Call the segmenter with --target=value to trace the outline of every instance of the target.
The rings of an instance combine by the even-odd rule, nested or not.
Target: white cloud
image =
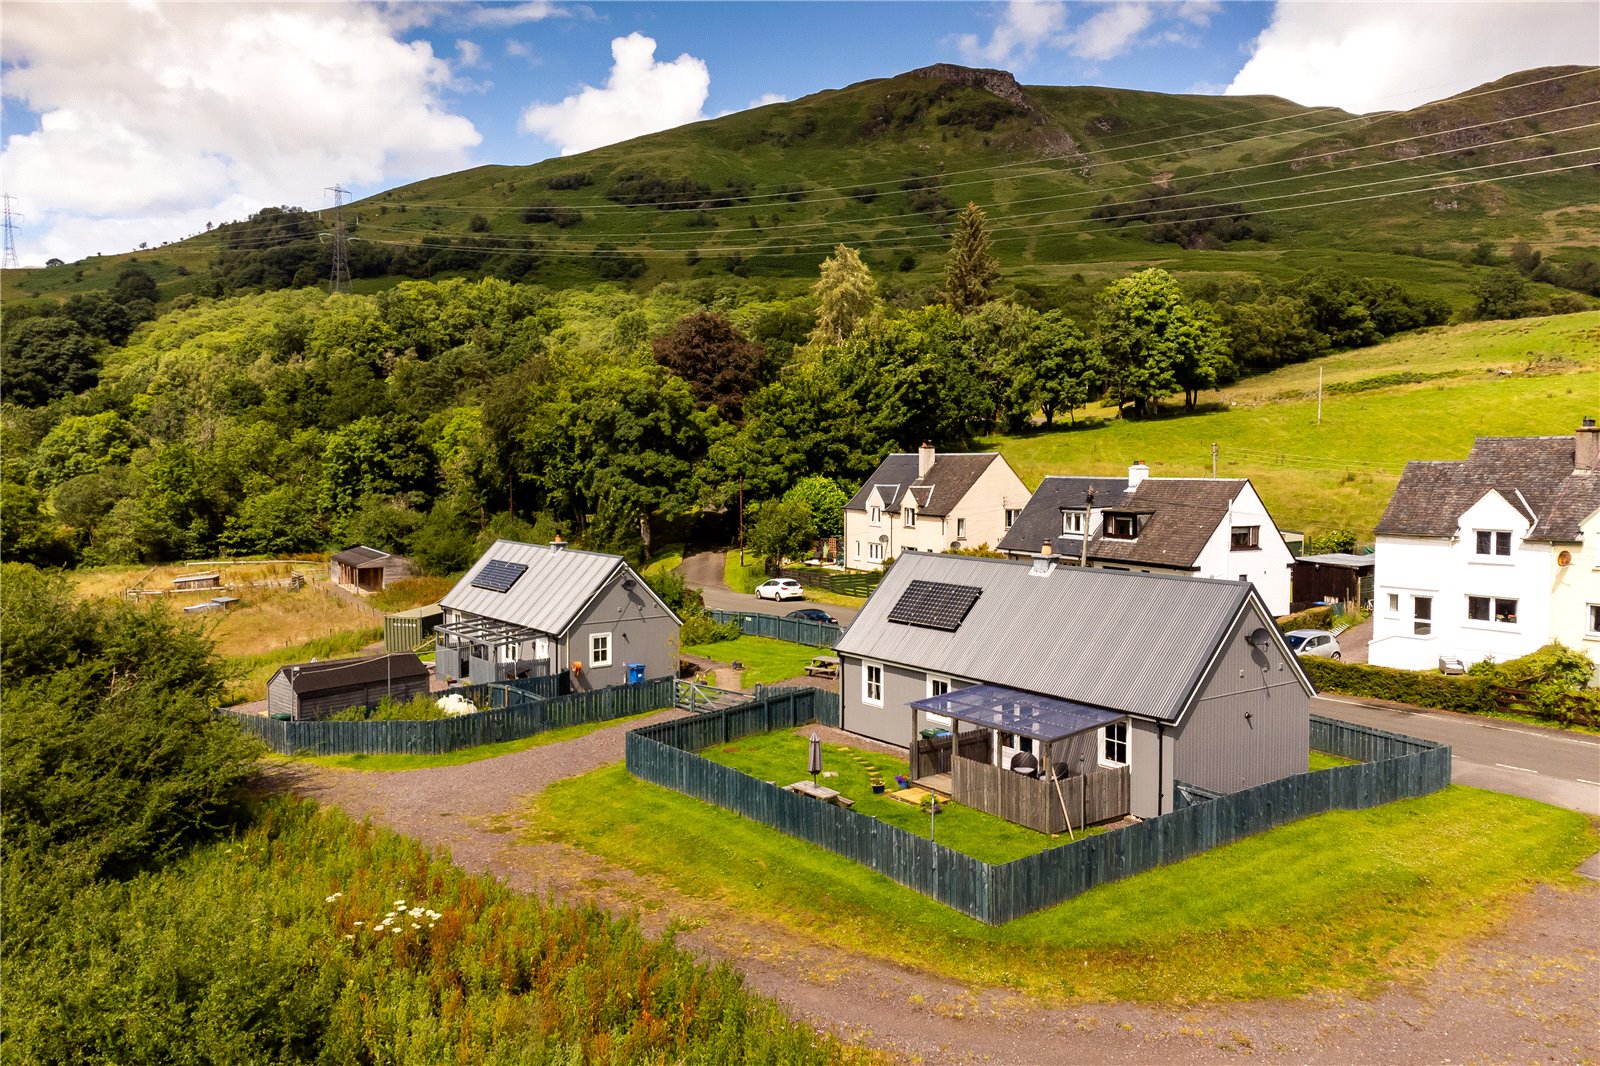
[[[773,104],[788,102],[788,96],[773,92],[768,92],[749,102],[742,108],[724,110],[719,112],[716,117],[722,117],[737,113],[743,110],[748,110]]]
[[[1123,3],[1103,7],[1071,33],[1067,47],[1075,56],[1096,60],[1108,60],[1123,54],[1143,31],[1151,25],[1155,17],[1150,5],[1139,3]]]
[[[604,88],[585,85],[581,91],[555,104],[533,104],[522,113],[521,128],[555,143],[564,155],[570,155],[702,119],[702,108],[709,94],[710,78],[705,62],[686,53],[667,63],[654,60],[656,41],[637,32],[611,40],[613,66]]]
[[[455,42],[457,54],[457,65],[462,68],[469,68],[477,66],[482,58],[482,48],[476,43],[468,39],[460,39]]]
[[[469,17],[474,24],[489,26],[511,26],[558,17],[567,17],[575,13],[573,9],[543,0],[511,4],[488,4],[475,7]]]
[[[1353,112],[1406,109],[1465,90],[1516,71],[1539,66],[1573,64],[1593,65],[1600,56],[1600,22],[1593,2],[1494,2],[1442,4],[1396,0],[1385,3],[1320,2],[1278,3],[1268,27],[1255,40],[1252,55],[1227,88],[1229,94],[1271,94],[1309,105],[1334,105]]]
[[[1010,0],[987,42],[973,34],[958,35],[954,43],[966,62],[1023,70],[1032,63],[1041,50],[1063,51],[1081,59],[1100,61],[1116,58],[1145,43],[1194,44],[1193,27],[1204,27],[1220,8],[1219,0],[1137,0],[1089,4],[1069,4],[1062,0]],[[1155,34],[1146,32],[1163,21],[1174,27]],[[1085,16],[1075,25],[1070,24],[1069,14]]]
[[[62,4],[7,5],[4,93],[39,116],[39,130],[7,137],[0,160],[4,186],[21,200],[30,224],[20,236],[28,261],[114,251],[144,241],[156,244],[275,203],[319,204],[328,184],[365,184],[462,167],[481,136],[470,121],[445,110],[438,95],[451,81],[450,67],[425,44],[397,41],[379,10],[355,5],[262,6],[209,4]]]
[[[982,43],[976,35],[969,34],[958,37],[957,45],[963,57],[969,62],[1000,66],[1025,66],[1032,61],[1039,47],[1053,43],[1066,25],[1066,4],[1057,0],[1009,0],[1000,23],[996,26],[987,43]]]

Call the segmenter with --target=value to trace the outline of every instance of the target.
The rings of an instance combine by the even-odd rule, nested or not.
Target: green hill
[[[1475,436],[1566,434],[1586,416],[1600,415],[1600,311],[1546,318],[1441,327],[1257,376],[1214,394],[1203,413],[1129,421],[1091,415],[1074,427],[984,440],[983,447],[997,447],[1030,487],[1049,474],[1118,475],[1138,458],[1148,462],[1156,476],[1210,476],[1212,443],[1218,444],[1218,476],[1250,477],[1281,528],[1319,532],[1348,527],[1368,539],[1408,459],[1463,459]],[[1318,380],[1322,383],[1321,419],[1318,423]]]
[[[1600,120],[1600,69],[1562,68],[1526,72],[1408,112],[1362,117],[1273,98],[1172,95],[1092,87],[1021,86],[1007,73],[941,65],[764,107],[529,166],[484,166],[399,187],[346,207],[358,288],[384,287],[400,276],[493,275],[565,288],[611,278],[642,286],[666,279],[753,277],[797,289],[838,241],[856,245],[874,268],[912,294],[935,283],[955,208],[972,200],[989,210],[995,245],[1009,283],[1052,303],[1081,306],[1103,281],[1138,267],[1156,264],[1179,274],[1290,276],[1319,266],[1390,278],[1460,307],[1485,264],[1462,262],[1481,240],[1500,256],[1517,239],[1562,262],[1593,256],[1600,229],[1592,186],[1600,152],[1590,125]],[[328,274],[327,220],[308,216],[297,230],[274,220],[234,225],[136,257],[169,296],[214,289],[212,274],[223,273],[227,292],[314,282]],[[110,285],[132,256],[111,256],[49,269],[7,273],[5,296],[55,296]]]

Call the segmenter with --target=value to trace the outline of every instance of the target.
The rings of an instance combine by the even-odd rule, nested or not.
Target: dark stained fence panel
[[[766,637],[814,647],[829,648],[834,646],[843,631],[841,627],[827,623],[808,621],[759,613],[712,610],[711,617],[718,623],[738,623],[744,635]]]

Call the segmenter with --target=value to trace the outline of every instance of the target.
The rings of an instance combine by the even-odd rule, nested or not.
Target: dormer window
[[[909,506],[905,508],[903,515],[903,524],[905,528],[914,528],[916,524],[916,512],[914,507]]]
[[[880,507],[874,506],[869,509],[869,523],[874,526],[881,525],[881,521],[882,513]]]
[[[1064,535],[1079,535],[1083,534],[1085,516],[1082,510],[1064,510],[1062,514],[1063,520],[1062,531]]]
[[[1509,556],[1511,552],[1511,533],[1506,531],[1476,530],[1475,535],[1475,555],[1482,556]]]
[[[1130,513],[1108,513],[1104,517],[1102,528],[1104,536],[1108,538],[1119,539],[1136,539],[1138,534],[1137,516]]]

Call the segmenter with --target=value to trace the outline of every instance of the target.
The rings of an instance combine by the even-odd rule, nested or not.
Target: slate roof
[[[1000,459],[999,453],[936,453],[934,463],[926,478],[918,479],[919,456],[915,453],[894,453],[885,458],[846,505],[846,510],[866,510],[873,488],[880,488],[882,497],[887,501],[886,513],[898,513],[905,491],[908,487],[920,513],[933,517],[947,516],[957,505],[993,462]]]
[[[331,556],[333,562],[356,568],[362,568],[380,564],[384,560],[390,558],[389,554],[366,546],[357,546]]]
[[[1061,507],[1083,508],[1086,487],[1095,488],[1094,508],[1103,511],[1133,511],[1149,515],[1140,526],[1138,538],[1130,540],[1095,534],[1090,540],[1089,555],[1092,560],[1191,569],[1247,482],[1241,479],[1165,478],[1147,477],[1130,493],[1125,478],[1095,478],[1054,476],[1045,478],[997,549],[1003,552],[1038,554],[1044,541],[1051,541],[1054,554],[1075,558],[1080,553],[1080,537],[1062,535]]]
[[[1575,437],[1569,436],[1477,438],[1465,461],[1410,461],[1374,532],[1383,534],[1448,537],[1456,534],[1461,515],[1490,491],[1498,492],[1534,525],[1528,539],[1547,541],[1577,541],[1582,521],[1600,509],[1600,472],[1575,470]]]
[[[1253,602],[1263,618],[1271,618],[1249,583],[1056,565],[1038,576],[1029,562],[909,552],[896,561],[836,646],[836,652],[1023,690],[1148,718],[1174,722],[1183,714],[1245,606]],[[983,591],[955,632],[889,622],[887,617],[912,579],[975,586]],[[1286,662],[1295,657],[1283,648]]]
[[[428,668],[416,654],[407,652],[331,660],[280,667],[275,676],[288,676],[292,690],[299,696],[367,686],[389,680],[398,681],[428,676]]]
[[[621,569],[634,578],[638,594],[654,600],[669,617],[678,618],[631,569],[621,556],[498,539],[439,602],[440,607],[525,628],[554,636],[563,636],[577,620],[590,602]],[[472,583],[480,570],[493,559],[522,564],[528,567],[505,593],[474,587]]]

